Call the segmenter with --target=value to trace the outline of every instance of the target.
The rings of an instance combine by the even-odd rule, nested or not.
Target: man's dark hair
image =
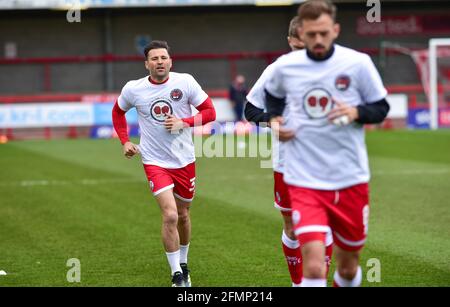
[[[170,49],[167,42],[165,41],[154,40],[145,47],[144,52],[145,59],[147,59],[149,51],[153,49],[166,49],[169,54],[170,50]]]
[[[299,39],[298,33],[297,30],[299,26],[300,28],[300,18],[297,16],[296,16],[292,18],[289,25],[288,33],[288,37],[296,38]]]
[[[334,22],[336,21],[337,9],[335,5],[331,1],[327,0],[309,0],[301,5],[298,10],[298,15],[301,21],[306,20],[315,20],[319,18],[322,14],[326,14],[330,16]]]

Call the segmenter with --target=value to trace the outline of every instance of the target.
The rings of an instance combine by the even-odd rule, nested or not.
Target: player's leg
[[[294,233],[292,223],[292,219],[291,215],[283,214],[283,223],[282,246],[283,252],[287,263],[293,287],[299,287],[303,276],[302,263],[302,256],[301,252],[300,245]]]
[[[325,253],[326,249],[325,245],[326,237],[326,233],[330,231],[328,224],[328,216],[324,204],[327,200],[328,196],[328,192],[296,187],[292,186],[288,186],[289,196],[292,208],[292,220],[296,235],[301,245],[303,266],[303,277],[301,285],[306,287],[310,286],[317,287],[326,287],[326,273],[327,269],[325,261]]]
[[[195,191],[195,163],[192,163],[181,169],[171,170],[171,175],[174,182],[174,195],[177,203],[178,217],[178,230],[180,237],[180,264],[183,271],[183,274],[185,285],[189,287],[191,286],[191,280],[188,267],[188,255],[191,238],[191,230],[190,207],[194,197]]]
[[[191,287],[191,283],[190,272],[188,268],[188,255],[191,237],[191,231],[190,208],[191,202],[187,202],[176,198],[178,213],[178,229],[180,240],[180,265],[182,269],[184,281],[186,287]]]
[[[176,202],[173,193],[172,188],[168,190],[164,191],[155,196],[161,211],[162,219],[162,225],[161,232],[163,244],[166,252],[167,257],[171,270],[173,286],[184,286],[182,271],[180,264],[180,243],[178,229],[178,214]]]
[[[175,199],[173,195],[172,188],[159,194],[155,197],[160,208],[162,217],[162,228],[161,232],[162,236],[162,240],[166,251],[169,252],[174,252],[179,250],[179,243],[178,222],[178,216],[177,207]]]
[[[359,265],[360,251],[348,251],[343,249],[336,245],[334,249],[336,265],[336,271],[334,277],[334,287],[357,287],[361,285],[362,279],[362,271]]]
[[[184,285],[180,263],[180,248],[178,228],[178,214],[177,207],[173,192],[174,183],[166,170],[157,166],[149,165],[144,165],[145,172],[149,182],[151,190],[160,208],[162,220],[161,231],[162,240],[171,271],[172,281],[172,286],[180,286]]]
[[[294,232],[292,222],[292,218],[291,214],[283,214],[283,222],[284,220],[283,229],[282,241],[283,251],[287,260],[289,270],[293,284],[293,287],[299,287],[303,276],[303,270],[302,255],[299,241],[297,239]],[[332,260],[333,248],[333,240],[332,231],[326,233],[325,240],[325,253],[326,275],[327,279]]]
[[[292,212],[287,187],[283,179],[283,174],[279,172],[274,171],[274,205],[281,213],[283,220],[283,232],[281,238],[283,254],[284,254],[288,267],[293,288],[294,287],[300,286],[302,278],[302,259],[300,245],[295,234],[294,234],[292,222]]]
[[[288,265],[289,270],[294,287],[299,287],[303,276],[303,267],[302,254],[299,241],[298,241],[293,229],[292,220],[292,216],[291,212],[283,212],[282,210],[282,215],[284,223],[283,226],[282,243],[283,249]],[[332,260],[333,246],[333,239],[332,232],[330,231],[326,233],[325,240],[325,253],[326,275],[328,278],[328,275]]]
[[[318,282],[313,284],[320,286],[326,286],[326,276],[325,253],[325,246],[324,242],[325,238],[325,234],[318,232],[316,233],[311,233],[307,234],[299,235],[300,241],[305,243],[302,245],[303,267],[303,271],[304,279],[317,280]],[[322,283],[325,281],[325,284]]]
[[[364,246],[368,230],[369,208],[369,189],[367,184],[361,184],[352,187],[337,191],[335,204],[330,206],[330,221],[333,231],[335,245],[334,249],[336,264],[336,271],[334,277],[334,285],[340,287],[357,287],[361,285],[362,281],[362,272],[359,263],[359,258],[360,252]]]
[[[187,202],[179,199],[176,196],[175,198],[177,206],[178,216],[178,229],[180,240],[180,246],[184,246],[188,247],[190,243],[191,237],[191,227],[190,212],[190,208],[191,202]],[[186,255],[181,258],[181,263],[187,263],[187,251]]]
[[[283,222],[283,228],[282,241],[283,251],[285,255],[288,265],[289,270],[293,284],[293,287],[299,287],[303,276],[303,271],[302,254],[299,241],[298,241],[293,229],[292,220],[292,216],[291,211],[282,211]],[[328,275],[332,260],[333,246],[333,236],[331,231],[326,233],[325,240],[325,254],[326,274],[326,278]]]

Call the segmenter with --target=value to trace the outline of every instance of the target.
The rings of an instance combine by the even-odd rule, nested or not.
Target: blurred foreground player
[[[138,80],[129,81],[124,87],[113,109],[113,124],[123,146],[123,153],[128,159],[141,152],[145,172],[154,196],[160,208],[162,216],[162,239],[172,273],[172,286],[192,286],[187,265],[187,258],[191,235],[191,224],[189,211],[195,192],[195,154],[192,138],[191,127],[208,123],[215,120],[215,110],[211,100],[191,75],[170,72],[172,64],[167,43],[163,41],[154,41],[145,48],[145,66],[150,75]],[[139,146],[129,141],[125,113],[133,107],[137,109],[141,134],[141,141]],[[198,115],[192,116],[191,105],[199,111]]]
[[[287,262],[293,287],[300,286],[302,276],[302,258],[300,245],[293,231],[291,206],[289,200],[287,187],[283,179],[284,165],[284,152],[283,143],[279,143],[274,134],[272,141],[274,177],[274,206],[280,210],[283,218],[282,247]],[[264,112],[265,106],[265,93],[264,91],[265,83],[270,77],[275,66],[271,63],[264,71],[247,96],[247,103],[245,107],[245,115],[247,120],[257,124],[262,123],[267,123],[269,120],[269,114]],[[293,51],[304,49],[304,45],[299,38],[298,33],[300,23],[298,15],[291,20],[289,27],[287,40],[290,47]],[[326,252],[326,259],[327,269],[331,263],[332,247],[333,242],[331,232],[327,233]],[[280,135],[281,140],[290,135]],[[284,112],[287,113],[287,107]]]
[[[369,183],[370,176],[363,124],[383,122],[390,108],[386,100],[387,92],[373,63],[368,55],[334,44],[341,27],[335,22],[336,8],[329,0],[310,0],[301,5],[299,12],[301,23],[300,37],[305,44],[306,50],[294,52],[282,57],[276,62],[273,74],[266,84],[266,107],[272,119],[272,128],[279,127],[292,133],[285,145],[285,166],[284,179],[287,184],[293,212],[292,216],[295,232],[301,245],[303,260],[303,275],[301,286],[326,286],[325,245],[326,233],[332,230],[335,244],[334,252],[337,269],[334,276],[334,284],[341,287],[362,285],[362,273],[359,263],[360,252],[365,243],[368,230],[369,208]],[[288,116],[289,124],[283,127],[284,116]],[[284,115],[283,110],[287,104],[288,114]]]

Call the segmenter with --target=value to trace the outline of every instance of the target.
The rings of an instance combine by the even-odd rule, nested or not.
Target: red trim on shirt
[[[128,127],[125,115],[126,112],[121,109],[120,108],[117,101],[116,102],[112,111],[112,119],[114,128],[123,146],[126,142],[129,142],[128,129]]]
[[[163,81],[161,82],[157,82],[152,79],[150,75],[148,79],[151,84],[157,85],[161,85],[167,83],[169,79],[169,77]]]
[[[204,125],[215,120],[216,118],[216,113],[211,99],[208,97],[205,101],[195,108],[200,112],[194,116],[187,118],[182,119],[182,121],[186,123],[191,127]]]

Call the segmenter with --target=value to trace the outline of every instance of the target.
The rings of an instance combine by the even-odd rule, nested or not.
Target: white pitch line
[[[80,180],[28,180],[5,182],[0,182],[0,186],[15,186],[26,187],[47,186],[53,186],[76,185],[100,185],[105,184],[124,183],[145,182],[145,179],[82,179]]]
[[[0,181],[0,187],[5,186],[33,187],[75,185],[99,185],[121,183],[133,183],[146,182],[146,179],[131,179],[92,179],[68,180],[32,180],[12,181],[8,182],[4,181]],[[450,169],[437,169],[433,170],[427,169],[429,170],[410,170],[388,171],[379,170],[371,172],[373,176],[394,176],[417,175],[437,175],[450,174]],[[267,176],[260,176],[248,174],[243,176],[215,176],[213,180],[246,180],[250,181],[257,180],[271,180],[273,175]]]
[[[450,169],[438,169],[432,170],[428,169],[426,170],[407,170],[389,171],[385,171],[381,170],[372,172],[373,175],[381,176],[390,175],[439,175],[446,174],[450,173]]]

